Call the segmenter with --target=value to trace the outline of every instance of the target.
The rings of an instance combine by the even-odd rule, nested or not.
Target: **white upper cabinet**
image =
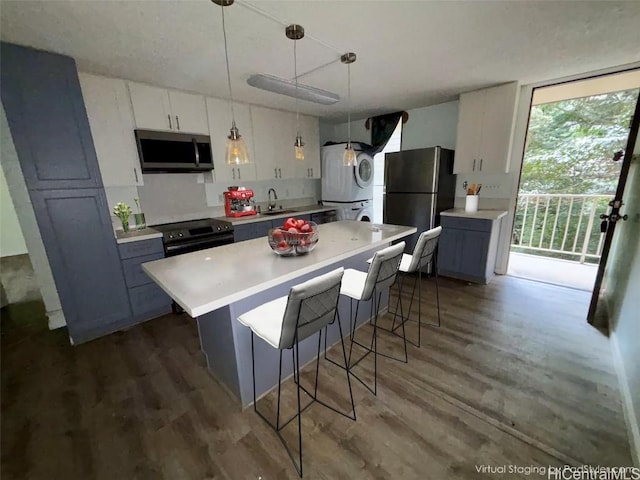
[[[460,95],[459,114],[454,169],[454,173],[504,173],[508,171],[519,88],[516,82]]]
[[[295,150],[294,145],[297,132],[296,114],[262,107],[251,106],[251,112],[253,124],[254,144],[256,155],[256,165],[257,179],[262,180],[296,178],[321,178],[320,165],[319,118],[304,115],[300,115],[300,130],[305,146],[305,161],[295,160]]]
[[[256,164],[250,107],[245,104],[234,103],[234,108],[236,120],[236,125],[247,146],[249,157],[252,163],[247,165],[233,166],[225,165],[225,154],[227,138],[229,136],[232,120],[229,101],[208,97],[206,97],[206,105],[212,148],[215,176],[217,182],[225,182],[230,186],[235,185],[242,186],[243,181],[256,180]]]
[[[256,155],[256,166],[257,178],[261,180],[295,178],[297,173],[294,162],[295,122],[295,114],[251,105],[251,115],[253,124],[254,144]]]
[[[300,115],[300,131],[303,138],[305,155],[305,161],[295,161],[297,169],[297,178],[321,178],[320,164],[321,166],[320,157],[319,122],[318,118],[304,115]]]
[[[209,127],[207,117],[207,111],[203,95],[192,94],[173,90],[169,90],[169,100],[172,114],[175,120],[174,129],[178,131],[189,133],[198,133],[207,135],[209,132]]]
[[[208,134],[209,130],[204,96],[166,89],[133,82],[129,82],[129,90],[137,128],[156,130],[170,130],[178,132]]]
[[[104,187],[143,185],[143,177],[140,170],[138,154],[134,135],[135,123],[126,83],[124,80],[115,79],[83,73],[79,73],[79,78]]]

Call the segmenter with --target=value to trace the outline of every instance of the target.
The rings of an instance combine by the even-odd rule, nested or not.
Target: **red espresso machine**
[[[245,187],[230,186],[227,191],[224,192],[225,204],[225,214],[229,217],[238,217],[258,214],[257,213],[254,200],[253,201],[254,194],[253,190],[243,188]]]

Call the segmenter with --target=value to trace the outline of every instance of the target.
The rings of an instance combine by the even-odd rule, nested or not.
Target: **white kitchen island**
[[[314,252],[298,257],[280,257],[271,250],[265,237],[153,261],[143,264],[144,271],[191,316],[197,320],[201,346],[212,374],[239,398],[244,408],[252,402],[251,353],[249,330],[236,321],[239,315],[266,302],[287,294],[292,286],[341,266],[367,271],[366,260],[376,251],[417,231],[415,227],[370,224],[365,222],[342,221],[319,225],[319,242]],[[259,396],[277,384],[277,351],[259,340],[255,345],[256,365],[256,395]],[[316,357],[317,339],[312,336],[300,344],[300,362],[304,363]],[[340,313],[344,327],[349,325],[349,300],[340,299]],[[338,329],[335,323],[328,331],[328,343],[332,344],[339,339]],[[368,305],[361,305],[358,322],[365,321],[369,311]],[[292,370],[290,361],[282,366],[288,375]],[[347,333],[348,328],[343,328],[343,333]]]

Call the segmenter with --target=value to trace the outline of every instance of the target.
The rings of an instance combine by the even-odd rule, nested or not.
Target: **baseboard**
[[[631,450],[632,459],[636,467],[640,467],[640,427],[638,423],[638,417],[634,409],[631,394],[628,383],[624,365],[617,340],[616,332],[610,332],[610,338],[615,369],[617,373],[622,397],[624,419],[627,425],[627,429]]]
[[[60,309],[53,311],[47,311],[46,314],[48,318],[48,326],[50,330],[53,330],[67,326],[66,325],[66,320],[63,311]]]

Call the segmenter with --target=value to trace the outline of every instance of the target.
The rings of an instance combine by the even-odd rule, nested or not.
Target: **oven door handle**
[[[165,248],[166,254],[179,254],[180,250],[188,249],[194,247],[202,246],[202,249],[215,247],[232,243],[234,240],[233,233],[223,235],[212,238],[189,241],[166,245]]]

